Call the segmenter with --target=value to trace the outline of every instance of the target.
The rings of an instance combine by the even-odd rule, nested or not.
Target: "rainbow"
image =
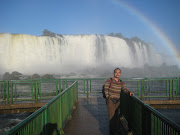
[[[164,32],[155,25],[152,23],[154,22],[152,22],[140,12],[132,6],[130,4],[123,2],[119,0],[113,0],[114,3],[119,5],[120,6],[124,8],[129,12],[134,15],[138,17],[141,21],[149,26],[157,37],[159,38],[162,43],[168,47],[169,51],[175,58],[176,62],[180,68],[180,53],[173,43],[172,42],[164,33]]]

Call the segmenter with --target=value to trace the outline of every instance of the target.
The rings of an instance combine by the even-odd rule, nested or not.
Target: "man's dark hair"
[[[120,70],[121,73],[121,69],[119,68],[115,68],[114,70],[114,74],[116,70]]]

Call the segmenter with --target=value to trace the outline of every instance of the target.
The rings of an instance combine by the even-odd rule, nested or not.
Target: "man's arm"
[[[131,95],[130,96],[134,95],[134,93],[128,90],[126,87],[124,82],[122,82],[122,90],[127,93]]]
[[[109,88],[111,81],[111,79],[109,79],[105,82],[104,89],[106,97],[107,100],[109,97]]]

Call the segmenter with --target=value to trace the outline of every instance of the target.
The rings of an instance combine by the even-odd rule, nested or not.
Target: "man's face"
[[[119,78],[121,74],[121,71],[118,69],[116,69],[114,75],[115,78]]]

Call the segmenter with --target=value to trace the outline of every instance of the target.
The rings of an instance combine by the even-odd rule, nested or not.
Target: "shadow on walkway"
[[[90,96],[88,97],[84,96],[80,96],[79,99],[79,103],[76,109],[72,115],[72,120],[67,123],[64,129],[64,131],[65,135],[105,135],[109,135],[109,122],[108,118],[106,105],[105,101],[101,95],[97,95],[95,96]]]
[[[95,96],[90,96],[88,97],[84,96],[80,96],[79,99],[79,104],[76,109],[72,115],[72,120],[67,123],[64,129],[64,131],[65,135],[105,135],[109,135],[109,122],[105,100],[102,96],[103,95],[93,95]],[[124,133],[122,134],[124,135]]]

